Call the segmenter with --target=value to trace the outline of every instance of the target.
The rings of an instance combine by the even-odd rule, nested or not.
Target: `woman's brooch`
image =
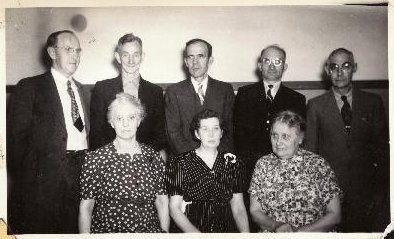
[[[226,153],[224,156],[225,160],[225,164],[226,166],[229,160],[231,163],[235,163],[236,161],[236,157],[235,155],[230,153]]]

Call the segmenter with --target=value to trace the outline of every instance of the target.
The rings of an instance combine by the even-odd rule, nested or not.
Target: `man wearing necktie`
[[[225,128],[225,132],[219,146],[220,149],[227,152],[233,152],[233,117],[234,91],[230,84],[214,79],[208,75],[208,71],[214,60],[212,53],[212,46],[206,41],[202,39],[192,39],[186,43],[186,48],[184,52],[184,62],[187,69],[189,77],[187,79],[172,85],[166,89],[165,100],[165,104],[166,124],[168,136],[168,141],[172,155],[177,155],[183,152],[189,151],[199,146],[198,142],[194,141],[190,132],[189,127],[193,116],[204,109],[210,109],[219,113],[224,122]]]
[[[291,110],[305,117],[306,109],[306,101],[305,96],[287,87],[282,84],[282,77],[288,66],[286,62],[286,51],[277,45],[270,45],[261,51],[257,65],[261,78],[260,82],[240,87],[236,96],[234,114],[234,118],[235,130],[234,135],[236,152],[243,157],[246,162],[247,174],[247,188],[254,169],[255,163],[260,157],[272,152],[270,136],[270,121],[273,115],[284,110]]]
[[[20,80],[10,98],[7,114],[7,148],[8,198],[8,220],[10,233],[78,233],[79,177],[83,157],[88,145],[87,138],[89,127],[88,112],[86,111],[87,99],[81,84],[72,77],[79,65],[81,49],[77,36],[71,31],[65,30],[52,33],[48,38],[46,49],[51,63],[48,71],[44,74]]]
[[[342,205],[342,224],[340,230],[346,232],[363,232],[382,231],[389,222],[388,179],[389,159],[388,130],[384,107],[380,96],[357,89],[352,83],[353,74],[357,71],[357,64],[351,51],[340,47],[330,54],[325,65],[325,71],[332,84],[331,88],[327,93],[312,99],[308,102],[306,140],[306,148],[321,155],[329,162],[337,177],[341,188],[344,192],[344,199]]]

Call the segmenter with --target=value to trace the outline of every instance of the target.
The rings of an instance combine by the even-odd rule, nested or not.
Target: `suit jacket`
[[[245,160],[248,160],[247,164],[251,164],[252,170],[256,161],[258,158],[271,152],[272,148],[270,138],[270,125],[269,125],[271,117],[278,112],[285,110],[291,110],[296,112],[305,118],[306,110],[306,101],[305,96],[295,91],[288,88],[281,84],[277,93],[274,99],[273,104],[271,109],[266,99],[266,95],[263,82],[260,82],[245,86],[239,88],[235,101],[234,117],[235,135],[235,145],[237,153],[246,157]]]
[[[67,133],[61,101],[52,75],[50,71],[44,74],[20,80],[11,96],[8,106],[7,119],[7,169],[9,186],[9,217],[19,220],[15,207],[10,206],[10,204],[15,204],[21,211],[30,210],[41,210],[39,205],[54,206],[54,203],[61,202],[62,193],[62,189],[57,187],[63,179],[60,175],[64,175],[69,166],[66,159],[67,141]],[[80,83],[75,82],[79,93],[84,113],[85,128],[88,134],[89,128],[89,114],[85,107],[88,100],[83,92],[84,90]],[[78,188],[73,192],[68,193],[78,193]]]
[[[344,129],[344,123],[332,90],[322,95],[312,99],[308,102],[307,119],[306,144],[307,149],[321,155],[329,162],[335,173],[339,181],[340,186],[348,197],[363,198],[368,198],[372,196],[374,178],[377,168],[388,168],[388,132],[385,112],[381,98],[377,95],[353,88],[352,97],[352,114],[351,131],[349,135]]]
[[[166,146],[165,126],[164,100],[162,88],[141,78],[138,92],[138,96],[145,108],[146,112],[146,116],[138,128],[137,133],[137,141],[148,144],[158,150],[164,149]],[[90,141],[90,149],[94,150],[111,142],[114,140],[116,135],[114,130],[108,122],[107,117],[108,106],[116,97],[117,93],[123,92],[123,85],[121,76],[118,77],[97,82],[92,92],[90,108],[91,116],[91,128],[89,137]]]
[[[234,92],[232,86],[228,83],[222,82],[209,77],[208,80],[207,88],[203,105],[201,105],[200,100],[194,88],[190,79],[185,80],[172,85],[167,88],[165,96],[165,100],[166,106],[165,110],[166,114],[166,124],[169,144],[173,154],[177,155],[183,152],[189,151],[196,148],[200,145],[193,140],[189,127],[194,115],[204,109],[210,109],[219,113],[224,121],[225,129],[219,148],[226,152],[233,152],[233,116]]]

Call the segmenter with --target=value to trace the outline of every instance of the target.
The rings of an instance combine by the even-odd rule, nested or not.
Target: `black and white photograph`
[[[390,119],[389,81],[392,47],[389,28],[392,24],[390,1],[362,1],[310,3],[270,3],[225,1],[163,1],[98,3],[37,3],[9,0],[3,7],[0,25],[2,49],[0,53],[3,92],[0,103],[2,119],[0,129],[0,200],[1,238],[87,238],[142,237],[137,232],[153,238],[166,238],[187,233],[193,238],[199,238],[198,233],[208,233],[209,238],[235,237],[248,238],[380,238],[390,234],[392,215],[390,208]]]

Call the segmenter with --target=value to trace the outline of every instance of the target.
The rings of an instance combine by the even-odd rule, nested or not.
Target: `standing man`
[[[66,30],[52,33],[47,40],[46,49],[51,61],[51,67],[49,71],[41,75],[23,79],[18,83],[12,95],[8,106],[7,121],[7,170],[9,182],[8,209],[8,221],[10,225],[10,233],[78,233],[79,181],[82,160],[88,145],[87,138],[89,126],[88,113],[85,108],[87,100],[82,92],[82,85],[72,77],[79,65],[81,49],[79,40],[73,32]]]
[[[230,84],[213,79],[208,75],[208,71],[214,60],[212,56],[212,46],[207,41],[200,39],[192,39],[186,43],[186,48],[184,54],[184,61],[190,75],[188,79],[172,85],[167,88],[165,98],[167,131],[169,139],[169,143],[173,155],[177,155],[183,152],[189,151],[198,147],[198,143],[192,139],[192,135],[188,128],[194,115],[204,109],[210,109],[218,112],[224,121],[225,129],[219,148],[224,151],[229,152],[233,152],[233,115],[234,93],[232,86]]]
[[[140,74],[139,69],[144,57],[142,49],[142,41],[139,37],[129,33],[121,37],[118,41],[117,49],[114,54],[116,60],[120,66],[120,75],[115,78],[97,82],[93,90],[90,110],[91,114],[90,149],[94,150],[111,142],[115,139],[115,131],[108,122],[107,115],[109,105],[115,98],[117,93],[125,92],[139,98],[146,109],[146,116],[138,128],[137,133],[137,141],[148,144],[159,151],[164,160],[166,160],[166,153],[165,149],[166,145],[165,124],[164,99],[162,88],[143,79]]]
[[[286,51],[277,45],[270,45],[262,50],[257,66],[261,73],[262,81],[257,83],[245,86],[239,88],[235,102],[234,118],[235,126],[235,142],[236,152],[245,160],[246,168],[247,188],[250,181],[256,161],[262,156],[268,154],[272,151],[270,136],[270,121],[272,116],[281,111],[286,110],[291,110],[305,117],[306,107],[305,103],[306,101],[305,97],[301,94],[284,86],[281,82],[282,76],[287,67],[286,58]]]
[[[340,48],[333,51],[329,56],[325,66],[325,71],[332,84],[332,88],[326,93],[308,101],[306,143],[308,149],[323,156],[330,164],[338,178],[339,184],[345,195],[342,212],[343,232],[361,232],[382,231],[389,222],[389,207],[383,210],[388,192],[388,130],[384,108],[381,98],[377,95],[361,91],[352,85],[352,76],[357,70],[357,63],[355,63],[353,53],[346,49]]]

